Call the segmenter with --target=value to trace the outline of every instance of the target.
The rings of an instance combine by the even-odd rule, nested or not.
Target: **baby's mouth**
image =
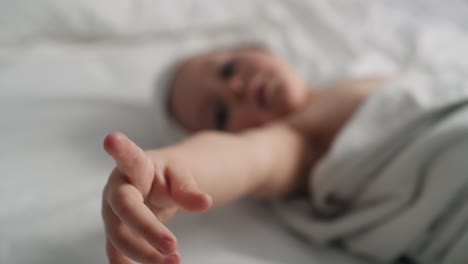
[[[273,95],[278,86],[276,78],[273,77],[271,73],[267,72],[262,72],[257,75],[250,85],[250,99],[253,104],[260,109],[267,110],[271,109]]]

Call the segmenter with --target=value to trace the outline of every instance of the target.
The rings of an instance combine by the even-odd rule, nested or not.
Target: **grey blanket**
[[[309,200],[290,200],[275,204],[278,213],[296,232],[315,242],[332,244],[354,253],[385,263],[442,263],[447,264],[468,263],[468,85],[441,87],[436,85],[414,86],[410,78],[403,78],[384,88],[365,103],[340,134],[329,153],[310,174],[309,189],[312,195]]]

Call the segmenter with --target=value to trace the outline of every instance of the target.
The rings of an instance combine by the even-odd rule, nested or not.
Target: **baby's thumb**
[[[187,210],[192,211],[204,211],[210,208],[212,204],[211,196],[201,191],[190,173],[186,170],[179,167],[169,167],[166,172],[168,181],[169,179],[170,194],[173,200],[180,206]]]

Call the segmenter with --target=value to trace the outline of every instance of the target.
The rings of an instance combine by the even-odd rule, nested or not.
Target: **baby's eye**
[[[229,80],[234,74],[236,70],[236,64],[237,64],[236,60],[232,59],[222,65],[219,71],[219,77],[223,80]]]
[[[226,128],[229,117],[229,111],[227,107],[223,102],[219,102],[216,107],[215,110],[215,121],[216,129],[221,130],[225,130]]]

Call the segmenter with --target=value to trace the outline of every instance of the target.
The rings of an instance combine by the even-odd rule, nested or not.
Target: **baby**
[[[213,206],[220,206],[246,196],[264,199],[278,199],[292,194],[307,195],[305,186],[310,180],[308,175],[315,165],[327,152],[337,134],[357,109],[386,79],[379,77],[339,82],[325,89],[317,89],[308,85],[282,58],[265,48],[253,45],[246,45],[241,47],[218,49],[194,56],[186,60],[177,68],[170,86],[168,113],[184,128],[195,134],[176,145],[156,150],[144,151],[123,134],[116,132],[109,134],[104,141],[104,149],[116,160],[117,166],[110,176],[103,193],[102,212],[107,239],[107,255],[110,263],[126,264],[135,261],[143,263],[181,263],[175,236],[162,224],[173,216],[179,208],[191,211],[204,211]]]

